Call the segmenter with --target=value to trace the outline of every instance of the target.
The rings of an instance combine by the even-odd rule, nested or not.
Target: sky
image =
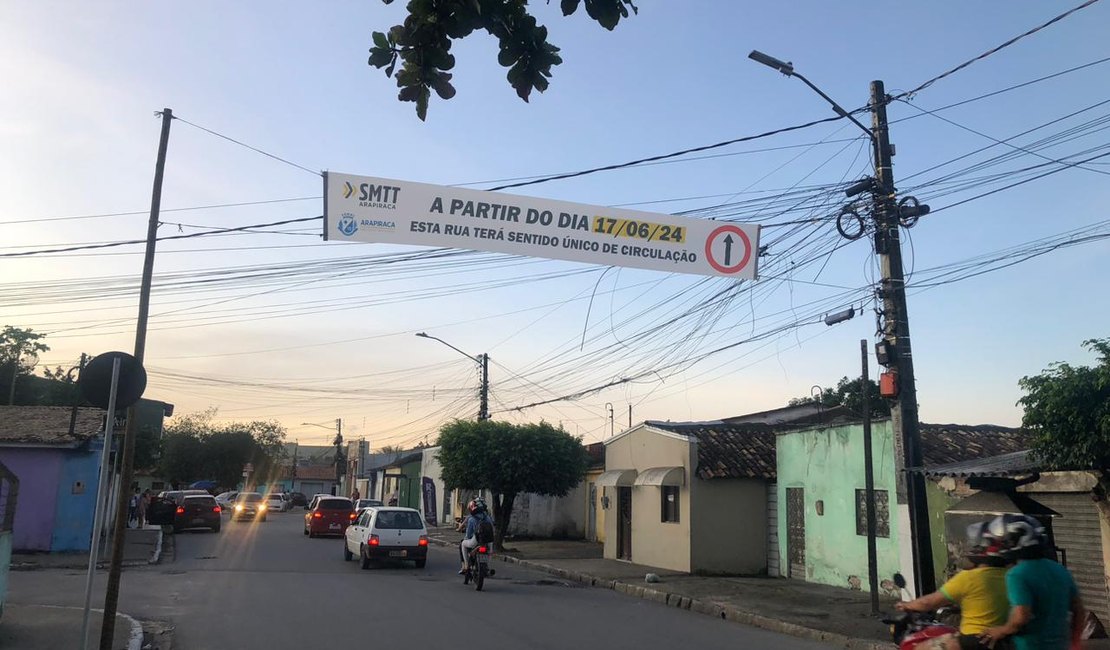
[[[145,239],[162,107],[173,110],[159,237],[320,216],[323,170],[477,189],[673,153],[833,116],[830,106],[803,84],[747,59],[752,48],[792,62],[797,70],[849,110],[866,105],[871,80],[882,80],[891,95],[906,92],[1079,4],[1064,2],[636,3],[640,11],[607,32],[582,13],[562,18],[556,2],[530,5],[563,53],[547,92],[519,101],[496,60],[497,42],[482,32],[454,44],[456,98],[432,102],[426,122],[397,97],[395,82],[366,63],[372,35],[404,20],[402,2],[82,3],[14,0],[0,4],[0,152],[0,323],[47,333],[42,365],[73,367],[81,354],[133,349],[143,245],[45,253],[41,250]],[[375,447],[432,441],[442,423],[478,413],[478,364],[465,357],[489,353],[492,417],[521,423],[546,419],[593,443],[642,420],[710,420],[769,409],[860,372],[860,340],[875,341],[878,264],[869,235],[851,242],[836,234],[844,187],[872,172],[866,142],[858,128],[842,120],[665,160],[509,190],[533,197],[761,225],[766,252],[757,282],[461,251],[434,259],[421,247],[322,241],[320,220],[158,243],[146,355],[148,397],[174,403],[179,414],[214,408],[221,421],[278,419],[300,443],[328,443],[337,417],[347,438],[364,437]],[[1081,341],[1108,335],[1110,157],[1078,162],[1110,151],[1109,4],[1100,1],[889,105],[897,190],[929,204],[934,212],[903,232],[909,314],[921,420],[936,423],[1020,425],[1019,380],[1059,361],[1091,363]],[[822,317],[850,307],[858,316],[829,328]],[[464,353],[415,335],[426,331]]]

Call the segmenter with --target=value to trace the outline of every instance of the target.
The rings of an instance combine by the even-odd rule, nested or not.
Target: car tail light
[[[369,546],[380,546],[380,541],[379,536],[375,534],[372,534],[369,539]]]
[[[488,547],[486,546],[479,546],[477,550],[478,550],[479,553],[484,554],[488,553]]]
[[[349,519],[353,522],[356,518],[356,514],[355,512],[351,512],[349,515]]]
[[[215,506],[213,509],[213,512],[218,513],[222,512],[221,508],[219,506]]]
[[[312,516],[317,519],[323,518],[323,517],[322,513],[317,511],[318,512],[314,512]]]
[[[179,506],[176,510],[176,514],[184,514],[185,510],[183,506]]]
[[[418,545],[421,546],[428,546],[428,537],[424,535],[422,535],[419,539]]]

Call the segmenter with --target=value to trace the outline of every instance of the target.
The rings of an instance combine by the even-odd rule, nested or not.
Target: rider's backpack
[[[494,528],[492,523],[488,519],[482,521],[479,523],[476,535],[478,542],[482,544],[491,544],[494,540]]]

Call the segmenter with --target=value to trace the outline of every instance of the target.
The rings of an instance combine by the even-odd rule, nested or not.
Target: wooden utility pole
[[[114,522],[112,547],[99,650],[112,650],[117,609],[129,496],[131,489],[135,443],[138,432],[138,410],[134,405],[129,408],[123,442],[120,485],[117,496],[116,515]],[[166,108],[161,112],[162,126],[154,179],[140,294],[134,357],[141,367],[144,358],[153,270],[163,179],[170,128],[173,117],[171,109]],[[109,412],[108,417],[115,416]]]

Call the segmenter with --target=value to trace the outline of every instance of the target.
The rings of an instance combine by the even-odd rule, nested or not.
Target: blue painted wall
[[[73,450],[65,450],[58,482],[54,526],[51,542],[51,552],[89,552],[95,510],[101,446],[98,440],[97,444]]]

